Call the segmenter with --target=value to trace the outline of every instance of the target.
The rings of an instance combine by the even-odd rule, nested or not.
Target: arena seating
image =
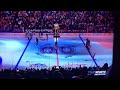
[[[76,33],[80,32],[84,33],[109,33],[113,32],[113,21],[112,12],[108,11],[0,11],[0,32],[25,32],[26,29],[43,29],[41,30],[48,29],[52,29],[54,23],[58,23],[60,26],[61,32],[64,33],[72,32]]]

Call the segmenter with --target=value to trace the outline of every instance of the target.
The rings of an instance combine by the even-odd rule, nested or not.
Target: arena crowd
[[[0,11],[0,32],[25,32],[26,29],[38,29],[42,30],[47,29],[52,29],[54,23],[58,23],[60,27],[61,32],[68,32],[78,30],[77,32],[88,33],[109,33],[113,32],[113,21],[112,12],[108,11]]]
[[[106,63],[102,66],[104,67],[80,67],[82,66],[74,68],[70,67],[68,68],[64,68],[60,66],[59,65],[59,69],[57,68],[55,67],[57,66],[53,66],[52,69],[47,68],[49,69],[44,68],[46,69],[37,69],[33,68],[29,69],[26,68],[25,70],[20,69],[16,69],[16,70],[9,68],[11,69],[2,69],[0,72],[0,79],[106,79],[105,75],[101,75],[95,76],[94,74],[90,73],[87,72],[92,71],[107,71],[109,68],[107,63]]]

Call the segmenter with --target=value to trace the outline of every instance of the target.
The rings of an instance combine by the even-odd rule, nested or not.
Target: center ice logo
[[[60,46],[59,48],[58,46],[58,51],[62,54],[73,54],[75,50],[73,50],[75,49],[69,46]],[[46,46],[41,48],[40,47],[40,52],[43,54],[51,54],[56,53],[56,51],[54,47]]]
[[[79,55],[83,53],[84,52],[86,51],[82,48],[77,48],[80,46],[78,45],[64,44],[59,44],[58,47],[58,54],[61,55],[65,55],[65,58],[72,57],[74,55]],[[56,54],[56,50],[55,47],[50,44],[45,44],[39,47],[39,54],[37,55],[43,56],[41,57],[48,58],[48,59],[53,57],[50,56],[50,54]],[[49,54],[49,55],[48,56],[48,54]]]

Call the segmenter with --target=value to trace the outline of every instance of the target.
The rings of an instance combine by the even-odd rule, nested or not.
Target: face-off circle
[[[61,44],[58,48],[58,52],[59,52],[63,54],[74,54],[75,53],[75,49],[71,46],[67,45],[68,46],[61,46]],[[43,54],[51,54],[56,53],[55,47],[49,46],[44,46],[40,48],[40,52]]]

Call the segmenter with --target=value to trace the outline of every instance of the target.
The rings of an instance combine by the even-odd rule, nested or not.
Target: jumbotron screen
[[[4,69],[8,68],[15,69],[24,69],[28,68],[41,69],[45,68],[50,69],[55,66],[65,68],[87,68],[89,72],[90,71],[96,71],[103,70],[107,71],[112,64],[113,50],[113,35],[114,37],[113,31],[114,27],[113,26],[113,19],[112,12],[108,11],[0,11],[0,69]]]

